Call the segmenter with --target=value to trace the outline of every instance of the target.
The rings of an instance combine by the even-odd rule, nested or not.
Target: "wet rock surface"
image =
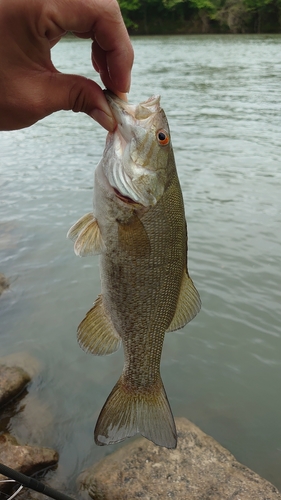
[[[0,357],[0,365],[4,365],[8,367],[15,367],[20,368],[23,370],[32,378],[39,374],[42,368],[39,361],[35,358],[29,353],[24,351],[13,353]]]
[[[56,465],[58,461],[58,453],[52,449],[39,447],[23,446],[18,443],[15,438],[6,433],[0,436],[0,463],[2,463],[9,467],[28,475],[34,474],[36,472],[47,468]],[[0,483],[0,491],[7,488],[7,483]],[[7,479],[0,474],[0,481]]]
[[[0,411],[3,406],[16,397],[20,395],[32,378],[38,374],[40,370],[40,365],[38,361],[27,352],[20,352],[18,353],[14,353],[0,358]]]
[[[21,442],[23,442],[33,446],[40,446],[44,443],[48,443],[53,442],[54,422],[52,413],[48,404],[41,400],[34,393],[25,395],[23,399],[18,402],[14,412],[10,417],[8,430]]]
[[[28,475],[53,467],[58,463],[58,453],[53,449],[42,447],[40,444],[44,439],[49,427],[51,427],[52,417],[47,406],[33,397],[24,390],[33,377],[37,375],[40,369],[40,363],[28,353],[22,352],[13,354],[0,358],[0,462],[13,469]],[[11,493],[14,487],[14,483],[1,482],[6,479],[0,474],[0,497],[2,492]],[[22,493],[24,499],[26,487]],[[9,433],[16,434],[17,439]],[[25,444],[20,444],[16,439]]]
[[[273,485],[237,461],[234,456],[211,437],[207,435],[191,422],[184,418],[176,419],[178,434],[178,446],[176,450],[169,450],[157,446],[143,438],[139,438],[126,445],[82,473],[78,480],[81,493],[84,499],[115,500],[130,500],[140,498],[144,500],[168,499],[185,500],[281,500],[281,495]]]
[[[11,367],[0,364],[0,409],[7,403],[12,400],[22,392],[26,386],[30,381],[30,376],[22,368],[16,367]]]

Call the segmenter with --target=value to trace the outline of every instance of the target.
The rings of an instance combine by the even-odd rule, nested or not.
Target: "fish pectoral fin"
[[[95,355],[106,355],[117,351],[121,344],[121,338],[115,329],[109,316],[104,307],[102,299],[102,295],[99,295],[96,300],[93,307],[88,312],[78,327],[77,334],[79,344],[84,350],[90,352]]]
[[[192,280],[185,271],[183,278],[177,305],[175,313],[171,323],[169,327],[165,332],[171,332],[177,330],[181,328],[186,324],[193,319],[200,310],[201,306],[201,302],[199,294],[197,290],[194,285]]]
[[[159,380],[151,387],[146,390],[128,389],[123,376],[122,375],[113,389],[101,411],[96,425],[94,434],[96,444],[101,445],[106,445],[116,443],[133,436],[139,432],[145,437],[160,446],[172,449],[177,447],[177,435],[174,420],[162,381],[159,375]]]
[[[118,243],[121,249],[126,252],[132,257],[141,257],[148,256],[150,252],[150,242],[146,231],[141,221],[137,215],[133,214],[131,218],[125,223],[118,222]]]
[[[105,248],[97,221],[92,213],[88,213],[78,220],[69,230],[66,236],[74,241],[75,241],[74,250],[76,255],[83,256],[100,254]]]
[[[93,221],[94,217],[94,216],[92,212],[86,214],[77,221],[69,230],[67,234],[67,238],[72,239],[70,240],[76,241],[77,238],[79,234],[89,223]]]

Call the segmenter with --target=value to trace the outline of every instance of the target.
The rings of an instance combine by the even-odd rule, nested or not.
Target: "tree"
[[[216,13],[216,6],[213,0],[190,0],[189,3],[198,10],[198,13],[200,18],[202,22],[202,31],[204,32],[208,32],[209,30],[209,21],[215,19]]]
[[[250,17],[249,13],[245,5],[243,0],[227,0],[223,6],[216,14],[216,18],[222,26],[226,25],[232,33],[244,33],[248,24]]]
[[[261,31],[261,26],[263,17],[267,9],[267,6],[272,3],[272,0],[244,0],[244,3],[248,12],[252,13],[256,18],[256,30],[259,34]]]

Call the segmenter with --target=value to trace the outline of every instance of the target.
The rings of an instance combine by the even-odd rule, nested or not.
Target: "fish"
[[[108,133],[102,158],[95,171],[93,212],[86,214],[69,229],[68,237],[74,241],[74,252],[80,256],[100,254],[101,293],[78,327],[78,342],[83,349],[95,355],[106,355],[115,352],[122,344],[124,352],[124,367],[121,375],[102,408],[95,427],[94,438],[97,445],[106,445],[120,442],[139,433],[157,445],[172,449],[177,447],[177,435],[174,419],[160,374],[160,362],[165,333],[178,330],[194,318],[201,308],[200,296],[189,275],[187,264],[187,229],[182,192],[178,178],[167,117],[160,105],[160,96],[153,96],[137,105],[130,104],[105,89],[105,95],[117,123],[115,131]]]

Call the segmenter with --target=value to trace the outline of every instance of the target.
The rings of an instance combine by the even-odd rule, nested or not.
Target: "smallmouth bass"
[[[100,254],[101,291],[92,308],[78,327],[78,340],[81,347],[95,355],[103,355],[115,352],[122,343],[124,351],[124,366],[122,374],[101,410],[95,429],[95,442],[99,445],[116,443],[139,433],[156,444],[174,449],[177,444],[177,435],[173,416],[160,375],[160,361],[165,333],[180,329],[199,312],[201,304],[199,295],[188,273],[187,264],[187,232],[182,194],[177,174],[167,118],[160,104],[160,96],[154,96],[138,105],[131,105],[106,90],[105,95],[117,122],[115,131],[108,134],[103,156],[95,171],[94,198],[94,210],[80,219],[68,232],[68,237],[75,241],[74,250],[80,256]]]

